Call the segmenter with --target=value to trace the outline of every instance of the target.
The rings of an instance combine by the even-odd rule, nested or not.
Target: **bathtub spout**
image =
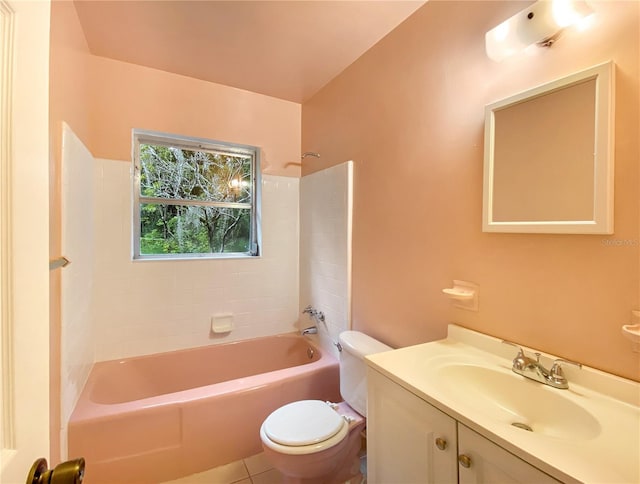
[[[301,331],[301,335],[316,334],[317,334],[318,331],[316,326],[313,326],[306,328]]]

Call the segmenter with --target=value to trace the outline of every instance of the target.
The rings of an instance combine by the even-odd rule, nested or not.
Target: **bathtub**
[[[86,461],[86,483],[156,483],[199,472],[261,452],[259,430],[262,422],[272,411],[286,403],[301,399],[315,399],[339,401],[339,364],[331,355],[324,353],[306,339],[294,333],[133,358],[95,363],[70,419],[68,430],[69,457],[83,456]]]

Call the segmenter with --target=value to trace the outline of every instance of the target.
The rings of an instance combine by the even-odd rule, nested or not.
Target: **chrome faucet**
[[[311,316],[310,317],[318,319],[319,321],[324,323],[325,321],[325,317],[323,312],[316,309],[309,305],[304,309],[302,313],[304,314],[308,314]]]
[[[303,310],[302,314],[308,314],[312,317],[324,323],[324,314],[316,309],[309,305]],[[301,335],[317,334],[319,329],[314,325],[301,330]]]
[[[536,359],[526,356],[521,347],[515,343],[504,340],[501,342],[518,348],[518,352],[513,360],[512,371],[529,379],[560,389],[568,389],[569,385],[562,368],[561,364],[570,364],[582,368],[581,363],[563,359],[556,359],[549,370],[544,367],[540,362],[541,353],[535,352]]]
[[[329,329],[326,322],[324,313],[318,310],[310,305],[309,305],[301,312],[304,314],[309,314],[310,317],[323,324],[324,327],[327,334],[330,337]],[[310,334],[315,334],[319,332],[316,326],[312,326],[301,331],[301,335]],[[339,341],[332,341],[334,345],[340,353],[342,351],[342,347]]]

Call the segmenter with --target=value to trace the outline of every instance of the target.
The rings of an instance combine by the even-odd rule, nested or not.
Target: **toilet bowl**
[[[340,334],[340,342],[343,349],[340,356],[341,393],[345,401],[337,404],[315,400],[306,400],[289,403],[277,409],[266,418],[261,427],[260,434],[265,455],[275,469],[280,470],[286,484],[316,484],[343,483],[360,475],[360,465],[359,454],[362,447],[362,436],[366,420],[366,366],[363,356],[392,349],[382,343],[362,333],[348,330]]]
[[[282,473],[287,483],[319,483],[344,482],[360,473],[360,462],[358,457],[361,447],[361,433],[365,425],[365,419],[343,402],[336,404],[315,400],[305,400],[291,403],[279,408],[266,419],[261,427],[260,434],[266,458]]]

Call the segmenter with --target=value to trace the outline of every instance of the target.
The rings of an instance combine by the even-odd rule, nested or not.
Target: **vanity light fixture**
[[[594,12],[585,0],[540,0],[511,17],[486,33],[485,38],[485,46],[488,57],[499,62],[506,58],[519,52],[534,44],[543,47],[550,47],[560,35],[563,29],[581,23]]]

